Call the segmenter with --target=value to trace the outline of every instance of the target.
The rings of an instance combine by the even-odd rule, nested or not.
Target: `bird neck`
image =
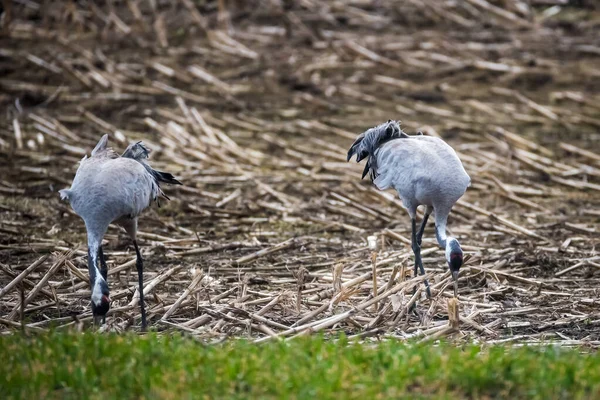
[[[435,226],[436,238],[440,247],[446,249],[447,245],[448,239],[446,232],[446,218],[437,218],[437,214],[436,216],[436,224]]]
[[[90,285],[95,285],[96,280],[101,276],[98,266],[98,249],[90,246],[88,249],[88,269],[90,280]]]
[[[92,288],[92,294],[91,298],[93,302],[97,305],[101,304],[103,293],[107,287],[107,283],[102,276],[98,267],[99,261],[99,246],[94,243],[88,243],[88,267],[90,280],[90,284]]]
[[[446,259],[450,261],[450,254],[454,252],[463,252],[457,239],[446,234],[446,225],[444,221],[436,224],[436,236],[439,246],[445,250]]]
[[[102,302],[102,298],[107,290],[107,283],[100,274],[98,274],[93,284],[92,291],[91,299],[94,304],[98,307]]]

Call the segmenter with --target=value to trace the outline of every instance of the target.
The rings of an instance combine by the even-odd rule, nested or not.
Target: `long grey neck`
[[[90,285],[94,286],[95,283],[98,276],[101,276],[96,264],[97,258],[97,250],[88,247],[88,268],[90,280]]]
[[[100,263],[99,256],[99,246],[96,244],[88,244],[88,267],[90,279],[90,283],[93,288],[98,280],[105,280],[102,276],[98,267]]]
[[[103,237],[109,224],[98,224],[93,221],[85,220],[87,233],[88,249],[88,264],[90,279],[90,284],[94,285],[97,279],[105,280],[100,273],[99,266],[100,262],[99,255],[99,251]]]
[[[436,226],[436,238],[440,247],[446,249],[447,237],[445,233],[446,232],[440,232]]]
[[[446,227],[447,217],[442,217],[438,218],[437,214],[436,216],[435,227],[436,236],[439,246],[445,249],[446,248],[447,240]]]
[[[99,257],[99,251],[101,243],[101,238],[88,231],[88,264],[90,283],[92,290],[91,300],[97,305],[100,305],[103,294],[103,289],[107,289],[107,284],[102,275],[99,269],[100,260]]]

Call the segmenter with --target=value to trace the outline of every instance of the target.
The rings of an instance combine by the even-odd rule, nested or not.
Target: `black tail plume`
[[[363,171],[362,177],[363,179],[370,170],[372,171],[372,179],[376,174],[376,160],[374,156],[375,151],[382,145],[390,140],[410,137],[402,131],[398,122],[390,120],[366,131],[359,135],[348,151],[347,162],[356,154],[356,160],[359,162],[368,157],[367,162]]]
[[[160,189],[160,182],[164,183],[181,185],[183,184],[179,181],[170,173],[155,170],[145,161],[149,158],[150,151],[140,140],[139,142],[130,144],[122,155],[122,157],[134,159],[143,165],[148,172],[153,176],[158,188],[159,195],[169,200],[171,199]],[[160,204],[158,197],[155,200],[160,208]]]
[[[171,184],[182,185],[182,183],[175,178],[171,173],[164,172],[152,169],[151,172],[152,174],[158,182],[161,182]]]
[[[357,151],[358,147],[362,141],[363,141],[365,136],[365,132],[363,132],[355,141],[350,148],[347,155],[347,161],[351,161],[350,160],[354,154],[357,154],[357,162],[358,162],[364,158],[366,156],[359,153],[357,153]]]
[[[149,158],[150,151],[140,140],[139,142],[130,144],[124,152],[123,151],[122,157],[129,158],[133,159],[137,161],[141,161]]]

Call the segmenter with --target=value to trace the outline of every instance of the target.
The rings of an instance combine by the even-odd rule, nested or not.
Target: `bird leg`
[[[429,213],[425,213],[419,229],[417,235],[417,242],[420,248],[422,242],[422,238],[428,219],[430,214]]]
[[[412,225],[412,249],[414,253],[415,257],[415,265],[414,270],[415,278],[417,275],[417,267],[420,271],[421,275],[425,275],[424,267],[423,266],[421,256],[420,245],[417,238],[416,219],[411,219]],[[426,287],[426,293],[428,298],[431,298],[431,294],[428,281],[425,278],[424,283]]]
[[[144,298],[143,287],[143,263],[141,254],[136,240],[133,240],[134,247],[136,252],[136,265],[138,273],[138,278],[140,302],[142,324],[141,327],[141,331],[145,332],[147,327],[146,322],[146,318]]]
[[[106,283],[108,283],[107,278],[107,273],[108,271],[101,244],[98,249],[98,258],[100,261],[101,266],[100,271],[100,272]],[[106,316],[104,315],[100,317],[101,323],[104,324],[106,320]]]
[[[94,263],[94,259],[92,256],[91,248],[89,246],[88,248],[88,269],[90,280],[90,288],[93,290],[95,282],[96,273],[95,271],[96,267]],[[102,317],[98,315],[94,314],[93,317],[93,323],[95,327],[99,327],[103,321]]]
[[[102,246],[101,245],[99,246],[98,257],[101,265],[100,272],[106,283],[108,284],[107,276],[108,270],[105,258],[103,252]],[[105,315],[101,317],[102,324],[104,324],[106,320],[106,316]]]
[[[99,261],[100,259],[101,267],[100,272],[105,281],[108,283],[107,277],[107,273],[108,271],[106,261],[104,256],[102,247],[100,245],[99,249],[98,254]]]

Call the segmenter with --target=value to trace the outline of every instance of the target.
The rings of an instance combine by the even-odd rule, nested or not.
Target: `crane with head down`
[[[88,264],[90,283],[92,287],[91,302],[92,311],[96,322],[103,320],[110,307],[109,290],[107,280],[107,267],[101,243],[110,223],[115,223],[122,226],[131,238],[136,252],[136,264],[138,275],[142,331],[147,327],[143,289],[143,260],[136,239],[138,217],[144,209],[148,207],[153,200],[158,203],[159,197],[168,198],[160,188],[160,183],[181,184],[172,174],[155,170],[146,162],[150,151],[140,142],[130,144],[121,157],[108,146],[108,135],[104,135],[93,150],[90,157],[85,156],[81,161],[70,189],[59,190],[61,199],[69,201],[73,209],[84,221],[87,233],[88,249]]]
[[[411,243],[415,258],[414,272],[416,277],[419,269],[422,276],[425,273],[421,257],[421,246],[422,236],[430,213],[435,212],[435,230],[438,243],[445,251],[446,260],[454,281],[454,294],[457,295],[459,270],[463,263],[463,252],[457,239],[446,235],[446,227],[448,216],[455,203],[465,192],[471,181],[454,149],[440,138],[421,135],[412,136],[403,132],[396,121],[389,121],[370,129],[359,135],[348,151],[348,161],[356,154],[357,163],[367,158],[362,178],[368,173],[376,187],[381,190],[392,188],[396,190],[411,219],[412,231]],[[420,227],[417,230],[416,221],[417,209],[421,204],[426,207]],[[427,296],[431,296],[428,282],[425,280]]]

